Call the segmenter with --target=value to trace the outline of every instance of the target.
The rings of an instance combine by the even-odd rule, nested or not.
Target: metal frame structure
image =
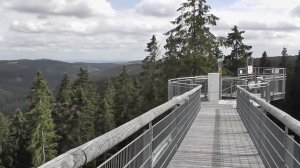
[[[269,168],[300,168],[300,144],[294,140],[294,136],[300,137],[300,122],[292,117],[281,110],[273,106],[263,99],[249,92],[240,86],[237,86],[237,110],[241,117],[243,122],[249,133],[263,161],[265,166]],[[281,128],[269,117],[271,116],[278,120],[285,128]],[[290,131],[294,133],[294,135],[289,135]]]
[[[208,77],[206,76],[198,76],[194,77],[190,77],[178,78],[168,80],[168,98],[169,100],[176,96],[180,95],[200,85],[202,86],[201,91],[202,96],[200,97],[205,98],[207,97],[208,89]]]
[[[239,68],[238,71],[238,77],[222,77],[222,92],[221,96],[224,98],[236,98],[237,95],[236,90],[236,86],[248,86],[248,90],[255,94],[262,94],[266,92],[263,88],[267,89],[269,93],[265,95],[266,99],[268,97],[268,101],[270,101],[284,99],[285,97],[286,89],[285,91],[286,83],[286,68],[281,68],[259,67],[254,67],[253,70],[253,74],[248,74],[247,72],[247,68]]]

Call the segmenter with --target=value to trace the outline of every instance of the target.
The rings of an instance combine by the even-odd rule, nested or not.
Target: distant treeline
[[[299,114],[300,106],[300,49],[297,56],[289,56],[287,48],[284,47],[281,54],[283,56],[277,57],[272,57],[268,58],[266,52],[263,53],[261,58],[260,59],[256,59],[255,64],[262,67],[277,67],[286,68],[287,70],[286,92],[286,98],[283,100],[278,100],[271,103],[284,111],[288,113],[295,118],[300,121],[300,112]]]

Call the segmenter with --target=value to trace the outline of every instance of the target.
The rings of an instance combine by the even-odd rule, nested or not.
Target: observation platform
[[[216,168],[217,167],[256,167],[254,168],[265,167],[256,148],[235,107],[234,100],[232,104],[220,102],[221,103],[202,102],[200,111],[197,115],[194,121],[177,151],[168,166],[168,168],[198,168],[203,167],[207,168],[212,167]]]

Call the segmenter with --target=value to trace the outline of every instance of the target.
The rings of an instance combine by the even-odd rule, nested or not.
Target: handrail
[[[300,121],[299,121],[292,117],[288,114],[267,102],[263,99],[256,96],[257,95],[252,94],[244,89],[240,86],[237,86],[237,89],[243,93],[249,98],[261,106],[266,112],[270,114],[284,124],[289,129],[293,131],[296,135],[300,136]]]
[[[80,167],[89,162],[95,159],[118,144],[123,141],[127,138],[143,128],[145,126],[150,123],[159,116],[163,114],[170,109],[188,99],[192,95],[201,90],[201,84],[193,89],[179,96],[175,97],[167,102],[159,106],[152,109],[140,116],[107,133],[96,138],[80,146],[70,150],[67,152],[40,166],[40,168],[76,168]]]
[[[190,89],[192,88],[187,88],[187,86],[192,86],[192,87],[200,85],[202,85],[201,91],[202,95],[203,93],[205,98],[207,94],[207,83],[208,77],[206,76],[196,76],[194,77],[185,77],[170,79],[168,81],[168,98],[169,100],[173,98],[172,97],[183,94],[185,91],[186,93],[186,89]],[[183,90],[181,89],[184,88]]]

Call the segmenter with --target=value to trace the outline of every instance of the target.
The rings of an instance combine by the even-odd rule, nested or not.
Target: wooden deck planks
[[[201,168],[220,167],[229,168],[234,167],[238,168],[247,167],[264,167],[263,163],[253,143],[236,110],[230,105],[222,105],[210,103],[202,103],[202,107],[195,120],[168,167],[171,168]]]

